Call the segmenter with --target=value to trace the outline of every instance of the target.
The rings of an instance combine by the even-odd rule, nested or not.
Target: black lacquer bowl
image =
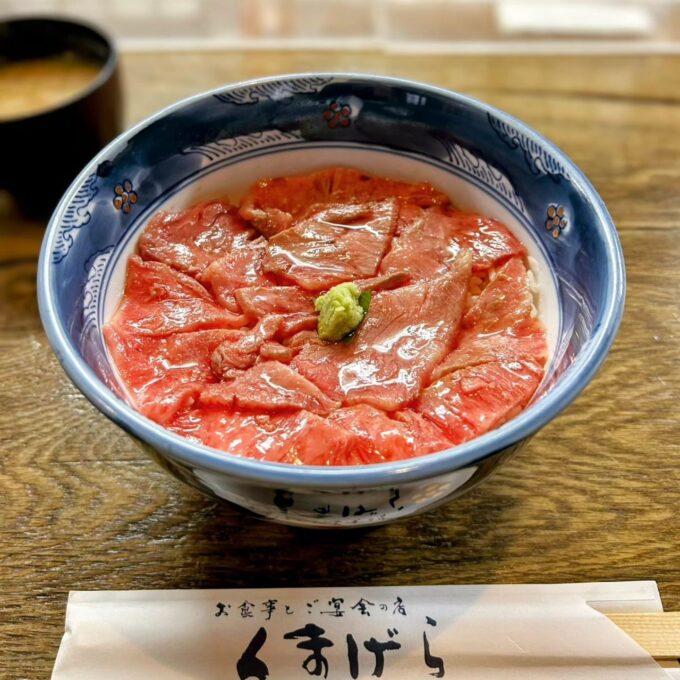
[[[0,187],[12,194],[22,212],[31,217],[48,217],[66,188],[85,163],[121,131],[122,115],[122,98],[119,80],[117,55],[111,40],[95,28],[68,20],[48,18],[27,18],[0,21],[0,66],[17,61],[51,57],[67,54],[101,66],[92,82],[74,96],[50,108],[30,115],[0,120]]]

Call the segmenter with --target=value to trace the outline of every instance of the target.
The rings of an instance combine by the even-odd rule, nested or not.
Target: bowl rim
[[[471,97],[444,88],[402,78],[345,72],[312,72],[272,76],[234,83],[184,98],[160,110],[119,135],[88,163],[66,191],[49,221],[41,249],[38,267],[38,299],[40,316],[49,341],[66,374],[96,408],[127,432],[178,463],[218,472],[240,480],[274,488],[333,489],[387,487],[445,475],[477,463],[530,437],[568,406],[588,384],[603,362],[619,328],[624,307],[626,283],[623,254],[615,226],[600,196],[581,170],[564,152],[518,119],[492,106]],[[312,77],[322,77],[395,87],[410,87],[495,116],[558,156],[569,169],[571,181],[592,205],[597,218],[595,226],[598,236],[604,244],[609,281],[604,294],[603,312],[597,320],[590,340],[550,391],[540,400],[500,427],[470,441],[439,452],[402,461],[361,466],[301,466],[257,460],[228,454],[184,438],[147,419],[117,396],[101,381],[75,348],[56,312],[55,292],[51,284],[52,263],[50,255],[63,212],[84,179],[105,159],[148,125],[172,112],[205,98],[245,87]]]

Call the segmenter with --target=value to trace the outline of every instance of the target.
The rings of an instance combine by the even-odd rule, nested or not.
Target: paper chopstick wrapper
[[[669,676],[648,654],[603,614],[618,612],[661,612],[662,607],[655,582],[593,584],[271,589],[78,592],[69,595],[64,634],[51,680],[184,680],[196,678],[203,680],[290,680],[317,677],[342,680],[350,678],[446,678],[524,680],[668,680]]]

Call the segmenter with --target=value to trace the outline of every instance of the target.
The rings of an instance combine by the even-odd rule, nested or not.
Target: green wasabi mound
[[[319,313],[317,328],[318,335],[321,339],[331,341],[339,341],[355,330],[362,322],[367,312],[370,299],[370,293],[360,291],[356,284],[347,282],[335,286],[315,300],[315,308]]]

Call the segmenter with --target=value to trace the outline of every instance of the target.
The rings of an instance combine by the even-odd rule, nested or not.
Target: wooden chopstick
[[[607,614],[608,618],[618,626],[642,647],[656,660],[666,667],[680,667],[680,612],[658,612],[656,613],[625,613]]]

